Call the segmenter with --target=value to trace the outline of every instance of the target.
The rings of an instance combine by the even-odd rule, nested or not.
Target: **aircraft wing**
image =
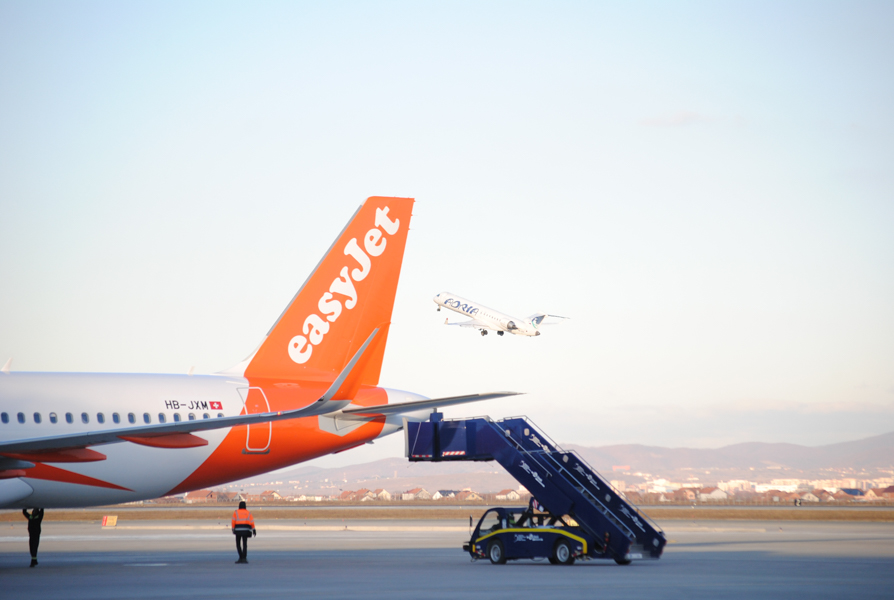
[[[487,329],[496,330],[492,325],[475,319],[457,322],[447,322],[445,319],[445,325],[451,325],[463,327],[470,327],[478,329]]]
[[[429,408],[434,409],[449,406],[521,394],[517,392],[495,392],[489,393],[468,395],[390,404],[344,409],[338,417],[343,419],[358,418],[365,418],[378,415],[389,415],[412,412]]]

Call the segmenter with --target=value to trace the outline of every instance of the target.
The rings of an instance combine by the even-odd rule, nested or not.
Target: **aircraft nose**
[[[539,336],[541,333],[540,331],[536,331],[535,334],[535,336]]]

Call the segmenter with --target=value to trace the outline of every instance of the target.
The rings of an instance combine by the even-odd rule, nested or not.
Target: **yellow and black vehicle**
[[[547,558],[551,564],[570,565],[580,558],[610,558],[603,551],[604,541],[595,539],[567,519],[544,512],[537,512],[530,506],[526,508],[493,508],[485,512],[474,529],[469,542],[462,546],[474,559],[488,558],[493,564],[503,564],[509,560]],[[620,560],[618,564],[628,564],[630,560]]]

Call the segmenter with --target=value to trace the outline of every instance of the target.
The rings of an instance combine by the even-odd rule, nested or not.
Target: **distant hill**
[[[894,432],[859,440],[814,447],[782,443],[741,443],[714,449],[668,448],[635,444],[591,447],[563,443],[564,449],[576,451],[607,478],[632,481],[636,472],[677,481],[695,480],[713,483],[720,480],[741,479],[764,482],[775,478],[832,479],[845,476],[870,478],[889,475],[878,470],[894,468]],[[471,488],[481,492],[493,492],[519,486],[496,462],[460,462],[412,463],[403,458],[389,458],[335,469],[299,465],[288,471],[242,480],[235,487],[267,485],[288,493],[294,492],[332,494],[347,490],[383,488],[393,493],[421,486],[429,490]],[[301,481],[290,489],[289,481]],[[629,465],[629,470],[614,470]],[[273,486],[274,481],[283,482]]]
[[[569,450],[576,450],[599,471],[610,472],[614,466],[629,465],[632,471],[663,473],[684,469],[715,470],[766,470],[774,467],[797,471],[809,471],[843,469],[858,471],[873,471],[894,466],[894,432],[859,440],[814,447],[782,443],[741,443],[714,449],[667,448],[641,445],[618,445],[593,448],[571,444],[563,446]]]

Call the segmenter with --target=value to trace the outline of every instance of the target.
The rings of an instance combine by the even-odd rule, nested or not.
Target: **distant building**
[[[868,501],[882,501],[894,499],[894,485],[887,488],[871,488],[865,492],[864,499]]]
[[[690,488],[681,488],[673,492],[673,497],[676,501],[693,502],[697,500],[698,496],[698,491],[694,489]]]
[[[726,500],[730,497],[728,493],[716,487],[707,487],[700,490],[698,494],[698,498],[701,502]]]
[[[521,498],[520,494],[516,491],[511,489],[506,489],[499,492],[495,495],[495,500],[506,500],[515,501]]]
[[[392,500],[392,495],[387,491],[381,488],[379,488],[373,492],[375,499],[379,500],[388,501]]]
[[[863,491],[858,489],[852,488],[841,488],[835,495],[835,499],[842,501],[862,501],[864,497]]]
[[[772,490],[763,494],[764,501],[770,503],[790,504],[802,498],[799,492],[790,492],[779,490]]]
[[[196,503],[220,503],[232,501],[238,494],[212,490],[204,489],[186,493],[184,498],[184,502],[189,504]]]
[[[730,480],[717,483],[717,487],[726,492],[732,494],[736,494],[741,491],[753,491],[757,485],[751,481],[743,480]]]
[[[365,488],[355,491],[354,501],[358,501],[363,502],[372,501],[376,499],[374,492],[371,491]]]
[[[215,501],[211,499],[217,497],[217,493],[211,490],[203,489],[189,492],[185,495],[184,502],[188,504],[197,503],[203,503]]]
[[[827,502],[834,501],[835,499],[834,495],[828,491],[823,489],[815,489],[812,493],[818,498],[820,502]]]
[[[296,500],[302,502],[319,502],[323,501],[324,497],[317,495],[306,495],[302,494],[297,497]]]
[[[456,495],[456,499],[460,501],[481,501],[483,500],[482,496],[475,492],[467,489],[460,492]]]
[[[402,494],[401,499],[410,501],[415,500],[429,500],[432,498],[431,494],[422,488],[418,487],[407,491]]]

